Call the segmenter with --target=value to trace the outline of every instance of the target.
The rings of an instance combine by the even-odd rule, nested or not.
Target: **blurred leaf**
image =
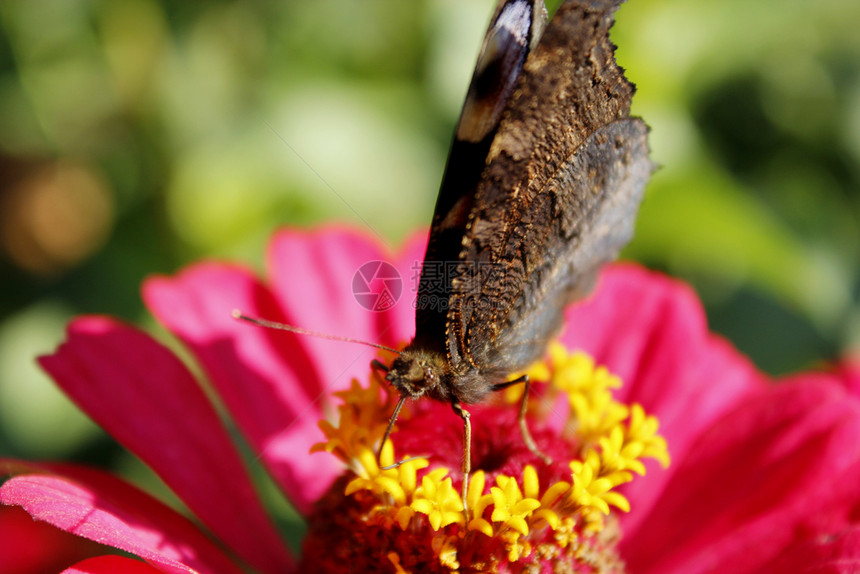
[[[725,286],[750,282],[767,291],[771,291],[787,305],[807,314],[823,327],[831,327],[850,304],[850,294],[846,288],[847,279],[827,256],[805,243],[745,190],[708,164],[700,164],[686,172],[658,173],[652,183],[637,224],[637,236],[628,254],[647,261],[664,262],[677,274],[712,278]]]

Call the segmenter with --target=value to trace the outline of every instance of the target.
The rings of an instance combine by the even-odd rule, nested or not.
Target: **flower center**
[[[338,427],[324,421],[319,424],[328,439],[311,450],[333,452],[349,469],[317,503],[311,516],[302,559],[308,569],[329,572],[488,572],[539,567],[564,572],[624,572],[616,547],[620,535],[616,513],[630,511],[629,502],[616,488],[646,471],[641,459],[654,458],[666,465],[669,461],[665,440],[657,434],[658,422],[637,404],[627,406],[612,399],[611,390],[620,387],[620,380],[583,353],[570,353],[558,343],[551,345],[549,358],[528,370],[537,400],[531,400],[527,419],[536,443],[555,462],[546,465],[527,448],[515,424],[520,397],[514,387],[489,404],[473,407],[472,466],[474,470],[464,502],[461,496],[462,477],[458,471],[462,449],[462,422],[445,404],[422,400],[406,406],[377,463],[376,450],[396,400],[392,390],[373,374],[368,389],[354,381],[351,389],[338,394],[342,401]],[[415,456],[394,469],[379,468]]]

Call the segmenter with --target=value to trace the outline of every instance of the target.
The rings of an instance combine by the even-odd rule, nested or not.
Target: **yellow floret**
[[[464,524],[463,508],[462,499],[453,487],[450,477],[442,478],[448,474],[447,469],[441,468],[430,472],[422,478],[422,484],[416,491],[410,507],[416,511],[427,515],[431,526],[435,531],[454,523]]]

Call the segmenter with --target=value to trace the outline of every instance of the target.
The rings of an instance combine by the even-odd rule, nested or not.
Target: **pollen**
[[[647,458],[667,466],[670,460],[665,439],[659,435],[659,421],[638,404],[627,405],[617,401],[611,393],[621,386],[621,380],[587,354],[552,344],[547,358],[526,371],[539,388],[544,406],[531,407],[527,416],[530,424],[541,424],[542,418],[562,412],[567,418],[550,439],[567,445],[568,458],[549,465],[529,454],[529,461],[503,466],[516,472],[479,469],[471,475],[465,501],[461,495],[462,477],[437,461],[459,458],[459,453],[429,453],[431,458],[410,458],[407,451],[398,452],[398,444],[427,444],[410,440],[410,433],[449,433],[456,437],[462,432],[460,427],[445,430],[448,421],[439,415],[439,407],[415,404],[402,420],[407,421],[375,454],[396,400],[376,373],[366,388],[356,383],[340,394],[339,423],[320,422],[326,440],[313,446],[312,452],[329,452],[345,463],[347,472],[318,504],[311,517],[302,560],[308,565],[327,572],[326,564],[349,564],[352,571],[425,572],[485,572],[545,570],[572,572],[623,571],[617,552],[619,536],[617,513],[632,511],[630,502],[617,488],[648,472]],[[497,459],[509,456],[504,447],[508,431],[493,436]],[[508,409],[514,418],[518,405],[507,396],[493,409]],[[460,446],[449,440],[438,440],[438,449]],[[545,405],[565,404],[570,408],[553,411]]]

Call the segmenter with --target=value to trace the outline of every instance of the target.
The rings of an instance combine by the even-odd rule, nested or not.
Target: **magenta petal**
[[[689,449],[696,448],[695,440],[699,433],[736,404],[765,385],[765,380],[748,361],[726,342],[708,332],[704,312],[695,294],[685,284],[634,265],[614,265],[604,271],[590,300],[568,310],[563,342],[571,349],[582,348],[620,377],[624,385],[616,395],[621,402],[642,404],[648,413],[656,416],[660,422],[660,432],[667,440],[672,460],[681,460]],[[636,512],[622,515],[623,530],[633,536],[675,470],[675,464],[665,471],[651,461],[647,476],[627,486],[624,490]]]
[[[0,505],[0,562],[3,574],[30,574],[34,572],[55,572],[69,565],[89,557],[102,554],[106,551],[102,546],[69,533],[60,530],[47,523],[36,521],[21,507]],[[2,458],[0,460],[0,481],[5,480]]]
[[[230,315],[236,307],[245,313],[277,321],[289,321],[266,288],[247,271],[238,267],[211,263],[194,265],[173,278],[159,277],[150,279],[144,284],[143,294],[148,307],[161,322],[193,351],[239,427],[268,470],[300,511],[305,513],[343,468],[332,456],[307,456],[311,445],[324,439],[316,424],[322,417],[324,396],[328,394],[322,387],[317,369],[306,348],[309,338],[282,331],[273,331],[238,321]]]
[[[0,503],[21,506],[35,519],[47,522],[63,530],[94,541],[121,549],[142,558],[163,572],[176,573],[197,572],[219,574],[241,571],[194,524],[157,500],[121,480],[96,470],[68,465],[43,465],[5,461],[0,469],[15,472],[46,472],[52,474],[24,474],[13,477],[0,487]]]
[[[403,280],[403,293],[399,302],[391,310],[384,314],[388,332],[385,338],[386,344],[397,345],[409,343],[415,335],[415,308],[421,269],[427,247],[428,235],[426,230],[412,235],[407,239],[403,247],[394,259],[393,263],[398,270]]]
[[[64,570],[62,574],[157,574],[162,571],[151,566],[144,562],[120,556],[108,555],[88,559]]]
[[[748,361],[721,339],[709,334],[702,305],[688,286],[670,278],[633,265],[616,265],[607,268],[601,276],[593,296],[583,304],[572,307],[567,311],[566,330],[562,339],[570,348],[583,348],[625,382],[617,398],[623,402],[638,402],[662,420],[684,420],[687,425],[692,417],[700,428],[706,427],[740,399],[764,386],[765,380]],[[689,416],[690,398],[695,405],[695,417]],[[685,426],[683,434],[689,434],[690,428]],[[684,411],[678,414],[679,404]]]
[[[860,402],[849,395],[838,381],[821,376],[809,376],[783,383],[746,400],[697,439],[695,448],[681,461],[660,501],[645,518],[646,525],[622,540],[622,553],[632,573],[723,572],[727,564],[736,573],[755,572],[785,550],[814,537],[845,528],[852,508],[860,501],[860,441]]]
[[[819,536],[788,549],[773,563],[758,571],[762,574],[782,574],[788,572],[795,574],[855,574],[860,571],[860,525],[853,525],[838,533]]]
[[[860,356],[856,355],[846,359],[837,369],[837,373],[842,379],[847,389],[856,397],[860,398]]]
[[[40,362],[67,394],[104,429],[149,465],[211,530],[250,563],[264,571],[279,572],[291,563],[290,557],[264,512],[236,450],[213,408],[185,366],[165,348],[142,332],[107,318],[83,317],[72,322],[68,329],[68,340],[60,346],[54,355],[41,357]]]
[[[143,295],[151,311],[195,353],[242,431],[295,506],[305,514],[342,469],[333,457],[306,456],[311,445],[324,439],[316,424],[330,409],[325,400],[333,392],[347,387],[353,376],[365,379],[377,350],[356,344],[324,340],[251,326],[234,320],[229,314],[235,307],[247,314],[327,333],[391,345],[405,342],[414,328],[413,293],[406,276],[423,256],[425,238],[415,237],[397,258],[386,257],[379,246],[357,233],[333,229],[313,233],[282,231],[272,241],[269,257],[275,295],[248,272],[235,266],[208,264],[195,265],[174,278],[158,277],[146,282]],[[404,289],[398,304],[385,313],[376,313],[363,308],[352,296],[353,275],[364,262],[389,259],[405,279]]]
[[[273,290],[290,323],[313,331],[390,345],[400,342],[394,339],[395,334],[386,324],[386,313],[373,311],[360,304],[353,294],[353,284],[356,274],[363,265],[378,262],[395,266],[394,258],[388,255],[379,243],[355,232],[331,227],[312,232],[284,230],[274,236],[269,247],[268,264]],[[375,349],[360,345],[309,337],[305,344],[316,361],[322,387],[329,393],[347,388],[354,377],[366,381],[370,362],[376,354]],[[408,297],[401,296],[396,306],[409,306]]]

